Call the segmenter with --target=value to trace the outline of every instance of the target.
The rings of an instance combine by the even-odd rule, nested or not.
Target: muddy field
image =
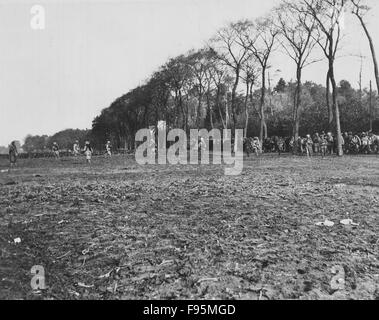
[[[245,159],[243,175],[232,177],[224,176],[223,168],[218,166],[138,166],[131,157],[120,156],[109,159],[97,157],[89,167],[83,158],[21,160],[16,171],[0,173],[0,299],[276,299],[379,299],[379,156],[315,159],[269,156]],[[35,292],[31,286],[31,268],[36,265],[44,266],[46,289]],[[333,226],[315,225],[326,220],[333,222]],[[6,170],[8,163],[1,159],[0,170]],[[344,225],[340,221],[352,219],[354,224]]]

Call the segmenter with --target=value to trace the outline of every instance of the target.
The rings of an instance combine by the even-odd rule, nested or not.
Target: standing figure
[[[375,135],[371,132],[369,133],[370,143],[369,141],[370,147],[370,152],[373,153],[378,153],[379,149],[379,137]]]
[[[110,157],[112,156],[111,147],[111,142],[109,141],[108,140],[105,146],[106,148],[106,155],[110,156]]]
[[[93,152],[93,150],[91,146],[89,141],[86,141],[84,149],[84,152],[86,156],[87,163],[89,163],[90,165],[91,161]]]
[[[198,148],[200,153],[205,152],[206,148],[206,143],[204,138],[202,137],[200,137],[198,144]]]
[[[320,137],[319,133],[316,133],[314,137],[313,138],[313,146],[314,152],[315,154],[319,154],[320,152]]]
[[[299,135],[297,142],[297,151],[299,155],[303,155],[304,153],[304,147],[303,138],[300,136]]]
[[[311,137],[312,136],[308,134],[306,137],[305,142],[305,147],[306,153],[308,157],[312,157],[313,155],[313,141]]]
[[[59,159],[60,156],[59,151],[59,147],[57,143],[58,142],[54,142],[52,148],[53,153],[55,158],[58,159]]]
[[[12,141],[9,147],[9,154],[10,166],[11,168],[15,166],[16,166],[17,159],[18,155],[17,147],[16,146],[15,141]]]
[[[283,153],[285,152],[285,140],[283,138],[279,137],[276,142],[276,147],[278,151],[279,155],[279,156]]]
[[[254,137],[253,141],[252,142],[252,149],[256,156],[259,156],[259,154],[262,150],[262,147],[260,141],[258,137]]]
[[[79,142],[80,141],[76,140],[73,146],[73,153],[75,157],[79,156],[80,152],[80,147]]]
[[[328,144],[327,137],[325,135],[321,135],[320,138],[320,146],[322,158],[326,158],[325,157],[327,153],[328,148]]]
[[[328,153],[331,155],[333,155],[334,145],[334,138],[331,132],[328,133],[326,138],[327,142]]]
[[[361,152],[365,154],[369,154],[370,153],[369,142],[369,138],[367,134],[368,133],[363,132],[362,134],[361,143]]]
[[[296,153],[295,146],[295,139],[293,136],[289,141],[288,143],[289,149],[290,152],[294,155]]]
[[[251,138],[244,138],[243,143],[243,149],[245,153],[246,151],[247,156],[250,157],[250,155],[253,151],[253,143]]]

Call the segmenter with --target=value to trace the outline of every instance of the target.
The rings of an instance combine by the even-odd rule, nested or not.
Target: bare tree
[[[187,59],[187,63],[192,71],[192,73],[194,80],[194,88],[197,93],[197,97],[198,101],[196,112],[196,122],[197,128],[200,128],[201,122],[200,124],[201,116],[201,109],[204,95],[206,95],[207,74],[210,67],[210,58],[213,52],[209,50],[202,49],[202,50],[197,51],[190,54]]]
[[[172,96],[173,96],[175,102],[176,112],[176,117],[178,117],[180,113],[182,113],[183,121],[183,128],[188,132],[188,106],[184,104],[183,98],[186,85],[191,82],[192,76],[191,70],[188,66],[187,59],[184,55],[182,55],[170,60],[163,68],[162,72],[166,73],[168,78],[168,83],[170,87]],[[175,126],[179,126],[178,119],[176,120]]]
[[[363,1],[359,0],[351,0],[353,7],[352,13],[357,17],[360,22],[369,42],[371,52],[374,66],[374,73],[376,81],[378,93],[379,93],[379,69],[374,45],[373,40],[367,26],[367,24],[364,19],[366,15],[371,8],[363,3]]]
[[[231,23],[226,27],[218,31],[216,36],[211,40],[211,44],[213,48],[218,54],[220,60],[227,66],[233,70],[234,76],[234,81],[232,89],[231,105],[231,109],[233,122],[233,130],[236,126],[236,116],[237,90],[240,80],[240,75],[242,66],[244,62],[248,56],[248,52],[246,48],[240,45],[238,40],[242,31],[243,23],[238,22],[236,23]]]
[[[215,104],[218,111],[221,122],[224,129],[229,129],[229,116],[227,99],[222,97],[227,95],[227,87],[231,82],[235,82],[231,78],[227,68],[218,58],[212,60],[211,68],[209,70],[209,75],[216,92],[215,95]],[[225,118],[224,116],[223,105],[225,105]]]
[[[334,66],[342,35],[342,30],[341,19],[348,0],[301,0],[297,9],[299,13],[312,15],[316,22],[316,26],[313,37],[319,45],[328,61],[327,84],[327,102],[329,110],[329,125],[332,126],[333,116],[333,109],[335,114],[337,141],[337,152],[338,156],[343,156],[342,139],[340,121],[340,116],[339,107],[337,99],[337,86],[335,77]],[[329,94],[330,84],[332,88],[332,109],[330,108],[329,99]]]
[[[300,112],[302,92],[302,72],[305,67],[315,62],[315,60],[310,60],[310,55],[312,51],[317,43],[313,36],[316,23],[315,18],[306,11],[299,12],[296,8],[299,4],[298,2],[284,0],[280,6],[276,8],[276,23],[280,32],[279,42],[280,42],[287,55],[295,62],[296,68],[296,88],[294,96],[294,103],[292,116],[293,128],[293,136],[296,142],[299,136]]]
[[[269,67],[269,60],[274,50],[275,50],[276,38],[279,33],[279,29],[274,25],[272,17],[266,17],[257,20],[255,23],[249,22],[245,22],[242,35],[240,37],[241,44],[253,55],[260,66],[261,72],[261,91],[259,111],[260,123],[260,139],[262,142],[264,138],[267,138],[267,127],[265,119],[265,109],[266,87],[266,72]]]
[[[253,88],[257,81],[259,72],[260,72],[259,68],[256,63],[257,62],[252,59],[248,59],[243,65],[242,69],[243,73],[241,77],[241,78],[245,84],[246,88],[244,105],[245,109],[245,123],[244,138],[247,138],[249,118],[249,97],[252,97],[253,93]],[[253,103],[252,99],[250,99],[250,103],[252,104]]]

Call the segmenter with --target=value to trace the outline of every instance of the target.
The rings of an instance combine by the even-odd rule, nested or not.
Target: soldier
[[[303,155],[304,153],[304,149],[303,138],[300,136],[299,135],[297,142],[297,151],[301,154],[299,155]]]
[[[362,134],[361,145],[361,152],[365,154],[369,154],[370,153],[369,144],[369,138],[367,134],[368,133],[363,132]]]
[[[379,149],[379,137],[373,134],[373,132],[371,132],[369,133],[370,149],[371,153],[378,153]]]
[[[262,147],[260,141],[258,137],[254,137],[252,144],[253,152],[257,155],[255,156],[259,156],[259,152],[260,152]]]
[[[200,137],[199,145],[198,145],[200,153],[201,152],[205,152],[206,148],[206,143],[204,138],[202,137]]]
[[[80,147],[79,142],[80,141],[76,140],[73,146],[73,153],[75,157],[79,156],[80,152]]]
[[[86,141],[84,149],[84,152],[86,156],[87,163],[91,164],[92,153],[93,155],[93,150],[91,146],[89,141]]]
[[[313,141],[311,137],[312,136],[308,134],[304,140],[305,147],[306,153],[308,157],[312,157],[313,155]]]
[[[322,158],[326,158],[325,157],[327,153],[328,147],[328,142],[326,137],[323,133],[320,137],[320,146]]]
[[[276,144],[278,151],[280,157],[281,153],[284,153],[285,151],[285,140],[283,138],[279,137],[276,143]]]
[[[314,136],[313,140],[313,144],[314,152],[315,154],[319,154],[320,152],[320,137],[319,133],[316,133]]]
[[[55,158],[58,159],[60,158],[59,150],[59,146],[58,146],[57,142],[54,142],[52,148],[53,153]]]
[[[16,165],[18,154],[17,148],[14,140],[9,146],[9,154],[10,166],[11,168],[15,166],[17,166]]]
[[[106,154],[111,157],[112,156],[111,147],[111,142],[109,141],[107,141],[106,146]]]
[[[327,145],[328,153],[331,155],[333,155],[334,145],[334,138],[331,132],[328,132],[326,139],[327,141]]]
[[[244,138],[243,143],[244,152],[246,152],[247,156],[250,157],[250,155],[253,151],[253,139],[251,138]]]

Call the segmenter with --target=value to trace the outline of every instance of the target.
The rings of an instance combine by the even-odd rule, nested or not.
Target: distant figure
[[[305,154],[304,153],[304,139],[300,136],[299,135],[297,142],[297,152],[301,155]]]
[[[18,154],[17,148],[14,140],[10,145],[9,148],[9,153],[10,167],[12,167],[16,166],[16,165]]]
[[[75,157],[79,156],[80,152],[80,147],[78,139],[77,142],[76,140],[73,146],[73,153]]]
[[[327,145],[328,153],[331,155],[333,155],[334,145],[334,138],[331,132],[328,132],[327,137],[326,135]]]
[[[313,139],[313,144],[314,142],[313,146],[314,152],[315,154],[319,154],[320,152],[320,137],[319,133],[316,133]]]
[[[204,138],[202,137],[200,137],[200,140],[198,146],[200,152],[204,152],[206,149],[206,143]]]
[[[327,137],[323,133],[320,137],[320,149],[322,157],[323,158],[325,158],[326,155],[328,150],[328,144]]]
[[[109,141],[107,141],[106,146],[106,154],[111,157],[112,156],[111,147],[111,142]]]
[[[285,140],[283,138],[279,137],[278,138],[276,142],[276,146],[279,156],[283,153],[285,152]]]
[[[54,142],[52,148],[53,153],[55,158],[58,159],[60,158],[59,150],[59,146],[58,146],[57,142]]]
[[[310,134],[308,134],[305,139],[305,149],[307,156],[308,157],[312,157],[313,155],[313,141]]]
[[[91,164],[91,161],[93,150],[91,146],[89,141],[86,141],[84,149],[84,152],[86,156],[87,163]]]
[[[364,132],[362,133],[361,144],[361,152],[365,154],[369,154],[370,153],[369,140],[370,140],[368,134]]]
[[[260,141],[258,137],[254,137],[253,142],[253,152],[257,155],[255,156],[259,156],[259,153],[263,152],[262,151],[262,146]]]

